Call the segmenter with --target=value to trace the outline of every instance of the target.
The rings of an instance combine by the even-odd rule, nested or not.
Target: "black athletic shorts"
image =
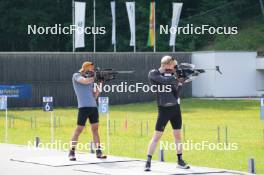
[[[169,120],[173,129],[181,129],[182,123],[182,119],[181,114],[180,105],[176,104],[178,105],[167,107],[158,106],[158,118],[156,124],[156,128],[155,126],[156,131],[160,131],[163,132]]]
[[[97,107],[81,107],[83,108],[79,108],[78,115],[77,125],[85,126],[87,119],[88,117],[89,119],[90,124],[98,123],[99,121],[99,116]]]

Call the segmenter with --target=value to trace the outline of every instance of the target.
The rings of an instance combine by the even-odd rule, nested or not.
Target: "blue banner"
[[[31,98],[32,94],[32,85],[30,84],[23,84],[21,85],[0,85],[0,95],[5,96],[7,96],[9,98],[20,98],[24,99],[27,98]]]

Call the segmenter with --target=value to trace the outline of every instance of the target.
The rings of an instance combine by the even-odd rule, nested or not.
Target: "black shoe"
[[[178,162],[178,166],[176,167],[183,169],[188,169],[191,167],[189,165],[185,163],[181,158]]]
[[[76,161],[75,152],[76,151],[70,150],[69,155],[68,156],[70,161]]]
[[[145,167],[144,171],[151,171],[150,167],[151,169],[151,162],[147,161],[145,165]]]
[[[106,159],[107,158],[106,154],[105,156],[99,148],[97,151],[96,149],[96,157],[99,159]]]

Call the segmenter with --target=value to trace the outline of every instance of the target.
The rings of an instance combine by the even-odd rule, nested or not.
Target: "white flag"
[[[135,2],[126,2],[126,6],[129,20],[130,25],[131,37],[130,42],[130,46],[135,46]]]
[[[85,25],[85,11],[86,3],[84,2],[75,2],[75,30],[75,48],[78,48],[85,47],[84,37],[85,37],[84,29]]]
[[[111,6],[112,20],[112,44],[116,44],[116,23],[115,20],[116,22],[115,17],[116,19],[115,10],[115,1],[111,1]]]
[[[173,3],[173,14],[172,18],[171,27],[176,28],[178,25],[180,17],[181,11],[183,4],[184,3]],[[170,40],[169,45],[171,46],[175,46],[176,35],[176,31],[175,33],[171,33],[170,36]]]

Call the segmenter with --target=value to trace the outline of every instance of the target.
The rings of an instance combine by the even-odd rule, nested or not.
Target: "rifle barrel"
[[[131,74],[135,72],[133,71],[116,71],[117,73],[124,74]]]
[[[193,70],[202,70],[200,69],[207,70],[216,70],[216,68],[196,68]]]
[[[220,74],[222,75],[222,71],[221,73],[220,68],[219,66],[214,67],[216,68],[212,68],[202,69],[195,69],[198,70],[212,70],[216,71]]]

